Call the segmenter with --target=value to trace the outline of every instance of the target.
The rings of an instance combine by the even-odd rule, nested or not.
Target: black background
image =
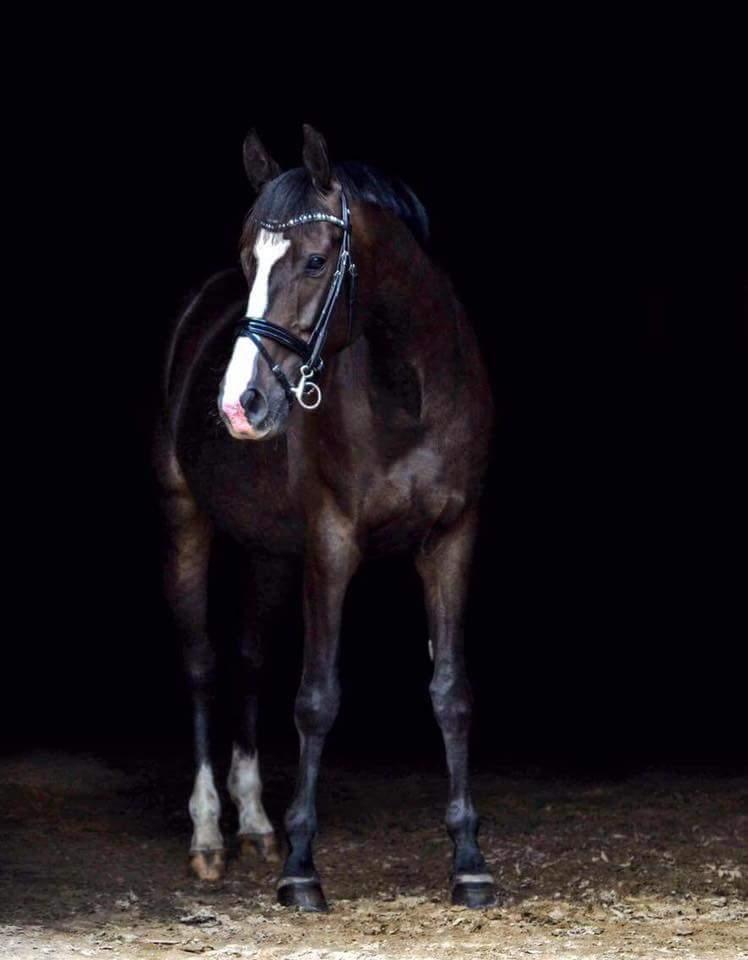
[[[242,137],[254,125],[283,166],[300,164],[301,122],[311,122],[327,136],[332,158],[365,160],[405,179],[421,197],[432,219],[435,253],[450,271],[478,329],[501,412],[469,611],[469,660],[476,698],[475,758],[488,770],[512,764],[619,771],[655,764],[737,767],[745,763],[745,501],[746,263],[739,63],[729,50],[705,64],[706,38],[686,46],[667,34],[615,55],[607,42],[576,48],[503,35],[496,49],[474,46],[480,30],[445,45],[423,66],[408,48],[394,50],[390,29],[368,25],[374,55],[363,61],[356,40],[338,43],[346,25],[329,25],[328,47],[271,57],[280,47],[223,26],[187,43],[180,33],[99,25],[98,40],[49,63],[38,52],[34,109],[21,109],[18,249],[24,311],[17,321],[23,345],[5,355],[17,378],[6,445],[26,508],[8,513],[14,572],[2,702],[7,743],[134,749],[150,742],[189,752],[189,720],[177,653],[160,593],[158,517],[147,456],[164,332],[189,296],[213,271],[236,262],[239,227],[252,198],[241,164]],[[439,741],[430,713],[425,629],[417,581],[406,562],[394,560],[368,568],[353,585],[346,609],[343,667],[344,702],[330,749],[354,763],[439,760]],[[261,736],[281,756],[296,750],[291,711],[301,649],[294,617],[269,651]]]

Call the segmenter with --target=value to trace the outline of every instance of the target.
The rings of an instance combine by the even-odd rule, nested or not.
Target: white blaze
[[[199,768],[195,779],[193,791],[189,801],[189,811],[194,827],[190,851],[207,850],[219,850],[223,848],[223,839],[219,828],[220,802],[213,778],[213,773],[210,765],[204,764]]]
[[[268,308],[270,279],[273,266],[281,259],[290,247],[290,241],[280,233],[260,229],[254,248],[254,255],[256,262],[256,273],[249,296],[246,317],[263,318]],[[239,399],[254,376],[258,350],[253,340],[249,337],[243,336],[237,338],[224,378],[221,396],[221,406],[239,405]]]
[[[257,237],[254,249],[254,255],[257,265],[254,283],[250,292],[247,311],[247,316],[258,318],[263,317],[268,307],[270,275],[273,267],[282,257],[290,247],[290,240],[286,239],[282,233],[261,229]]]
[[[239,401],[247,386],[254,376],[256,359],[258,355],[258,350],[253,340],[245,335],[236,339],[232,355],[225,374],[222,387],[220,402],[222,407],[239,406]]]
[[[232,755],[232,761],[228,781],[229,792],[238,809],[239,817],[239,834],[263,834],[272,833],[273,828],[263,807],[261,798],[262,784],[260,777],[257,751],[253,754],[247,753],[234,744]]]

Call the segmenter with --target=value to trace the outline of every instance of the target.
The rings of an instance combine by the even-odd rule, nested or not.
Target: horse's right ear
[[[268,152],[257,135],[256,131],[252,128],[244,140],[243,149],[244,167],[251,185],[255,191],[259,192],[266,183],[276,178],[281,172],[281,168]]]
[[[304,139],[303,154],[304,164],[311,177],[314,186],[319,193],[325,195],[331,188],[331,166],[329,161],[326,141],[310,124],[303,124]]]

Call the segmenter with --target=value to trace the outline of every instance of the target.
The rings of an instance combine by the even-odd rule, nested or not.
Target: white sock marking
[[[242,750],[235,744],[232,751],[232,760],[228,780],[229,792],[238,809],[239,815],[239,834],[265,834],[274,831],[263,807],[261,798],[262,786],[259,770],[258,753],[250,754]]]
[[[190,851],[207,850],[217,850],[223,848],[223,840],[218,823],[221,809],[220,802],[214,781],[212,769],[208,764],[204,764],[198,769],[189,803],[189,810],[193,823],[193,835]]]

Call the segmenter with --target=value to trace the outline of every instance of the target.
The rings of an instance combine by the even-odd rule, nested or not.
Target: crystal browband
[[[292,227],[310,222],[319,221],[324,221],[332,223],[346,230],[346,225],[343,220],[333,215],[322,212],[314,212],[300,215],[283,222],[276,221],[258,220],[259,224],[265,229],[271,231],[281,231]]]

